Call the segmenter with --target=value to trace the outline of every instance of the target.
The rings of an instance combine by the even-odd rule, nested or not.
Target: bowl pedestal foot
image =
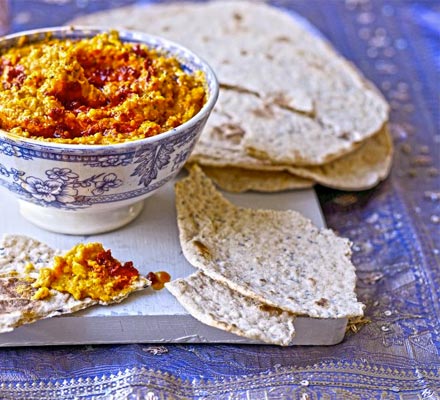
[[[144,204],[144,200],[117,208],[113,208],[102,211],[91,210],[87,212],[87,209],[67,211],[54,209],[33,204],[25,201],[19,200],[19,206],[20,212],[24,218],[41,228],[54,232],[59,233],[75,235],[88,235],[101,233],[117,229],[127,224],[136,218],[142,211]]]

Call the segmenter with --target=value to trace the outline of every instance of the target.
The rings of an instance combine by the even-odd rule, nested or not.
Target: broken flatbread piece
[[[55,291],[51,292],[50,300],[45,301],[33,299],[37,289],[32,286],[37,279],[40,268],[49,265],[56,252],[46,245],[28,237],[16,235],[6,235],[0,245],[1,250],[0,263],[0,332],[8,332],[21,325],[34,322],[40,319],[77,311],[98,303],[89,298],[81,301],[76,300],[68,294]]]
[[[266,305],[252,298],[242,295],[231,289],[225,284],[212,279],[201,272],[197,272],[184,279],[178,279],[166,284],[166,288],[171,292],[188,312],[194,317],[205,324],[248,338],[262,341],[267,343],[285,346],[289,345],[293,340],[295,333],[293,322],[295,317],[287,312]]]
[[[180,240],[183,252],[188,261],[213,279],[226,284],[233,290],[271,306],[279,308],[294,314],[318,318],[341,318],[363,315],[363,304],[357,301],[355,290],[356,276],[354,267],[350,260],[351,253],[350,242],[346,239],[338,237],[329,229],[319,229],[309,220],[296,211],[281,211],[249,209],[235,206],[222,196],[197,165],[190,170],[190,176],[176,183],[176,202]]]
[[[98,298],[79,296],[75,297],[66,291],[62,291],[43,285],[42,276],[48,279],[51,275],[48,266],[52,265],[59,252],[36,240],[25,236],[17,235],[5,235],[0,244],[0,333],[10,331],[19,326],[37,321],[37,320],[74,312],[98,304],[106,305],[111,303],[120,302],[132,292],[147,287],[150,283],[147,279],[140,277],[130,282],[128,287],[115,293],[113,297],[104,301]],[[69,280],[74,281],[81,272],[77,270],[73,273],[69,272]],[[79,265],[74,265],[73,268],[79,269]]]
[[[29,278],[19,273],[0,277],[0,333],[11,331],[15,328],[25,324],[29,324],[38,320],[68,313],[72,313],[97,304],[97,302],[89,298],[78,301],[68,294],[53,291],[49,300],[35,300],[33,297],[37,290],[32,285],[36,279]]]

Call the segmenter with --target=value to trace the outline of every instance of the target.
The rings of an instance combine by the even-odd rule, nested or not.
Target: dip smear
[[[63,256],[55,256],[53,268],[41,268],[38,280],[33,284],[38,290],[35,295],[34,299],[43,299],[50,295],[50,288],[62,292],[69,292],[77,301],[87,297],[107,303],[116,297],[132,291],[133,283],[139,279],[139,273],[132,262],[121,263],[112,256],[110,250],[105,250],[101,243],[88,243],[86,244],[79,244],[75,246]]]
[[[205,102],[205,81],[202,71],[190,74],[183,71],[178,60],[164,55],[142,44],[121,42],[116,31],[81,40],[61,39],[48,39],[39,43],[25,44],[5,51],[0,57],[0,128],[20,136],[56,142],[78,144],[110,144],[150,137],[177,127],[197,114]]]

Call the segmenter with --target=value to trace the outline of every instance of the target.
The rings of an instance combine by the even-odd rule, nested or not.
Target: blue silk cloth
[[[353,62],[385,95],[391,106],[390,126],[395,146],[394,162],[390,178],[375,188],[361,192],[341,192],[318,187],[318,195],[329,227],[354,241],[353,261],[357,268],[359,297],[366,305],[366,316],[372,321],[355,333],[349,332],[341,344],[328,347],[280,347],[260,345],[174,345],[152,346],[147,344],[0,349],[0,399],[11,399],[305,399],[440,399],[440,228],[440,2],[436,0],[413,1],[407,0],[279,0],[272,3],[279,8],[304,16],[320,30],[344,56]],[[133,1],[75,0],[11,0],[9,32],[47,26],[60,25],[77,15],[133,3]]]

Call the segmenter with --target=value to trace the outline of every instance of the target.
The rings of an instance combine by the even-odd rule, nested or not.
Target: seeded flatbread
[[[224,284],[212,279],[199,271],[186,278],[173,281],[164,285],[171,292],[188,312],[194,317],[205,324],[248,338],[262,341],[271,344],[286,346],[290,344],[295,335],[294,322],[294,316],[282,310],[266,306],[262,303],[234,291]]]
[[[231,90],[221,89],[219,101],[214,111],[212,121],[208,122],[206,129],[201,138],[201,143],[208,143],[212,145],[219,142],[224,136],[230,143],[232,148],[241,148],[251,156],[264,159],[273,164],[293,164],[297,165],[318,164],[322,163],[321,156],[324,147],[332,159],[340,156],[340,152],[346,153],[352,151],[358,144],[348,139],[345,134],[335,135],[332,128],[309,116],[289,111],[274,104],[269,104],[253,94],[242,93]],[[201,150],[196,147],[195,154],[200,154]]]
[[[229,89],[221,89],[219,97],[219,102],[213,111],[201,136],[191,156],[189,161],[211,166],[231,166],[259,170],[286,170],[286,163],[275,163],[270,160],[257,158],[247,153],[245,143],[249,135],[255,136],[263,132],[268,132],[275,138],[282,136],[282,132],[298,131],[299,124],[303,127],[308,124],[308,129],[317,131],[321,128],[312,119],[300,114],[296,115],[277,106],[268,104],[253,94],[242,93]],[[306,135],[293,150],[297,152],[296,160],[316,157],[317,153],[314,135]],[[328,136],[327,146],[332,146],[332,138]]]
[[[41,268],[50,266],[54,255],[60,252],[52,249],[47,245],[29,237],[18,235],[5,235],[0,244],[0,333],[10,331],[19,326],[37,321],[37,320],[74,312],[98,304],[106,305],[110,303],[105,303],[86,298],[76,301],[72,295],[51,289],[49,298],[42,300],[34,300],[33,297],[37,290],[33,285],[37,279]],[[131,291],[139,290],[149,285],[149,281],[142,277],[134,282]],[[113,299],[111,303],[121,302],[129,294],[127,293]],[[29,263],[33,264],[33,269],[29,269]]]
[[[346,128],[341,128],[335,131],[335,127],[331,124],[323,122],[322,118],[313,118],[298,113],[294,113],[276,106],[263,105],[259,113],[250,108],[257,106],[253,100],[249,105],[250,95],[245,98],[242,94],[239,99],[241,107],[235,108],[236,112],[242,111],[244,118],[245,133],[242,144],[248,154],[257,158],[265,159],[276,164],[294,164],[300,166],[306,166],[321,165],[337,159],[355,150],[360,143],[378,132],[381,126],[376,126],[369,136],[355,139],[350,132],[354,132],[358,129],[348,124]],[[358,103],[346,104],[338,98],[331,98],[329,94],[328,105],[334,107],[331,111],[336,124],[337,118],[336,111],[347,110],[353,110],[359,106],[359,113],[370,109],[369,105],[361,102],[362,97],[360,96]],[[339,123],[344,124],[342,116]],[[253,112],[253,116],[249,117],[249,112]],[[379,110],[371,110],[374,113]]]
[[[245,152],[242,142],[247,131],[241,128],[237,119],[223,113],[219,110],[214,110],[213,118],[209,120],[202,136],[188,162],[201,164],[203,168],[216,167],[220,172],[222,167],[229,167],[260,171],[287,171],[297,176],[309,179],[326,186],[341,190],[365,190],[371,188],[388,176],[392,164],[393,146],[387,123],[376,135],[361,143],[359,148],[340,158],[322,165],[302,167],[285,164],[274,164],[267,160],[263,160],[253,157]],[[221,180],[213,176],[214,180]],[[269,173],[263,175],[270,177]]]
[[[257,127],[245,138],[244,147],[254,156],[281,163],[300,165],[320,165],[335,159],[353,150],[361,142],[379,131],[388,118],[388,105],[376,88],[369,82],[348,62],[340,56],[319,36],[311,33],[287,13],[265,4],[250,2],[215,1],[201,4],[195,3],[137,6],[103,12],[73,20],[73,24],[100,25],[141,30],[160,35],[179,42],[197,52],[212,65],[223,88],[234,88],[240,110],[248,104],[251,94],[265,104],[272,104],[274,116],[270,119],[280,123],[257,120]],[[216,107],[225,107],[225,99],[220,96]],[[240,120],[242,124],[250,122],[246,113]]]
[[[292,189],[303,189],[313,187],[314,183],[312,180],[298,177],[288,172],[280,171],[262,171],[248,170],[240,168],[228,167],[202,167],[203,172],[220,188],[227,191],[232,192],[259,191],[257,192],[275,192]]]
[[[298,212],[248,209],[233,205],[220,194],[198,166],[194,166],[190,171],[190,176],[176,183],[176,202],[180,240],[183,252],[188,261],[213,279],[225,283],[232,289],[271,306],[280,308],[297,315],[305,315],[318,318],[339,318],[363,315],[363,304],[357,301],[355,291],[356,276],[354,267],[350,260],[351,250],[349,240],[337,237],[331,230],[325,229],[320,230]]]

